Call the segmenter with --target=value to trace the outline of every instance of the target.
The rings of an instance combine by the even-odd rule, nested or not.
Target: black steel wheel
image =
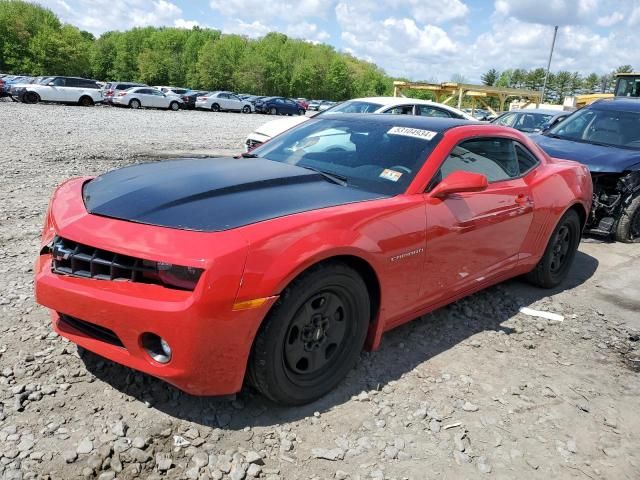
[[[637,195],[623,210],[620,218],[617,223],[615,233],[615,239],[618,241],[628,243],[640,243],[640,195]]]
[[[324,395],[334,388],[354,366],[363,347],[370,318],[370,308],[368,292],[364,282],[358,273],[349,267],[340,263],[327,263],[310,269],[295,280],[282,294],[265,319],[256,337],[249,364],[249,376],[251,383],[267,397],[280,404],[297,405],[308,403]]]
[[[565,213],[556,226],[550,238],[542,258],[536,266],[527,276],[528,280],[538,286],[545,288],[552,288],[558,286],[567,276],[573,262],[579,244],[581,232],[581,226],[578,214],[574,210],[570,210]]]

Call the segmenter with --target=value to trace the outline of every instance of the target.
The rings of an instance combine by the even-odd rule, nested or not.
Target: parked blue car
[[[293,100],[281,97],[266,97],[256,101],[255,106],[256,112],[265,113],[273,115],[304,115],[306,112],[302,106]]]
[[[530,137],[552,157],[578,161],[588,166],[593,180],[594,193],[592,210],[586,222],[587,231],[598,234],[612,236],[619,241],[630,243],[640,243],[640,98],[619,97],[595,102],[575,112],[563,121],[542,134],[533,135]]]

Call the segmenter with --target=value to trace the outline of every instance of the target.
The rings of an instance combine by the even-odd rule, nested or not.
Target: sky
[[[389,75],[406,77],[413,80],[446,81],[461,75],[467,80],[477,82],[487,69],[526,68],[546,67],[554,24],[560,26],[551,69],[603,74],[627,63],[640,70],[640,0],[238,0],[189,1],[185,0],[42,0],[37,2],[51,9],[64,21],[96,35],[112,30],[124,30],[137,26],[212,27],[222,31],[256,37],[275,31],[313,42],[323,42],[381,66]]]

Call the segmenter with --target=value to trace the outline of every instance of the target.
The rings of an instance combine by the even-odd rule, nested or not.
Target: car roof
[[[603,110],[613,110],[611,111],[621,110],[635,112],[640,112],[640,97],[613,97],[615,98],[601,99],[583,108],[593,108]]]
[[[560,110],[547,109],[543,109],[537,108],[533,109],[525,108],[527,109],[522,109],[514,110],[507,112],[505,112],[505,114],[510,113],[529,113],[549,115],[556,115],[561,113],[565,113],[564,111]],[[570,113],[572,112],[568,112],[566,113]]]
[[[311,120],[331,120],[352,121],[354,122],[361,121],[384,124],[393,124],[393,126],[422,129],[438,132],[442,132],[451,128],[459,126],[478,125],[486,125],[482,122],[473,122],[469,120],[439,117],[432,117],[408,115],[380,114],[340,113],[336,113],[329,116],[324,116],[312,117]]]

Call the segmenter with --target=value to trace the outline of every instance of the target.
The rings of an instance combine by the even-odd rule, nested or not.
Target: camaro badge
[[[422,247],[417,249],[397,255],[390,258],[391,262],[395,262],[406,258],[409,257],[417,255],[423,252],[424,248],[423,249]]]

